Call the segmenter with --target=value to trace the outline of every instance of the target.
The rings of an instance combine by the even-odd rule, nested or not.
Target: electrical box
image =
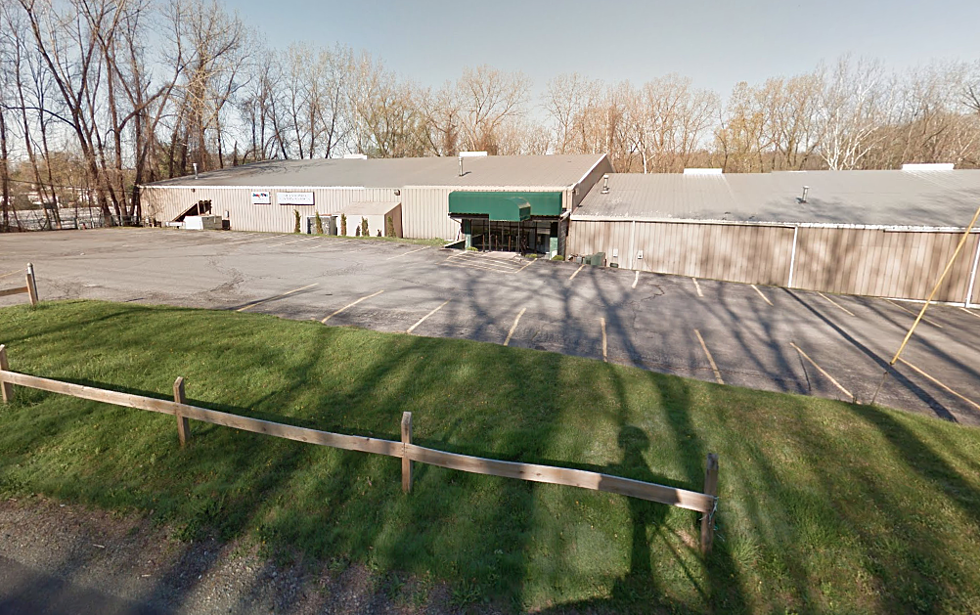
[[[637,255],[637,259],[642,259],[643,257],[643,251],[641,250],[642,251],[638,251]]]

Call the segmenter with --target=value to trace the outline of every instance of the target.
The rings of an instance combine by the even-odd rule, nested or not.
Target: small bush
[[[347,236],[347,218],[345,214],[341,214],[340,224],[341,228],[340,231],[340,235]]]
[[[366,237],[370,237],[368,222],[366,218],[362,217],[361,222],[361,235]]]
[[[387,237],[395,237],[395,230],[393,222],[393,218],[390,216],[386,216],[386,227],[385,232]]]
[[[360,237],[361,235],[361,228],[362,227],[359,226],[355,227],[355,235],[356,237]]]
[[[300,215],[299,211],[294,209],[294,233],[301,233]]]
[[[553,256],[551,260],[556,261],[564,261],[565,259],[566,258],[562,255],[558,254],[558,255]]]
[[[471,246],[465,249],[468,251],[477,251],[477,248],[473,246]]]
[[[321,217],[319,213],[315,211],[315,231],[317,235],[323,235],[323,225]]]

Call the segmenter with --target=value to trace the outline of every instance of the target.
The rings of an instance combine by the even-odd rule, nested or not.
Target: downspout
[[[632,270],[635,268],[635,240],[636,220],[631,220],[631,227],[629,249],[629,263],[628,268]]]
[[[967,287],[967,294],[964,303],[965,307],[970,308],[972,300],[972,295],[976,280],[978,268],[978,264],[980,264],[980,234],[977,234],[978,243],[971,272],[969,283]]]
[[[797,240],[799,227],[795,225],[794,230],[791,258],[789,275],[788,277],[787,288],[793,288],[793,283],[794,275],[795,261],[797,249]]]

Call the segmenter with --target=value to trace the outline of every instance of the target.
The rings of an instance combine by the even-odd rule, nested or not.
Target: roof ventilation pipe
[[[461,154],[458,159],[459,166],[459,170],[458,173],[461,178],[464,174],[463,157]]]
[[[803,186],[803,191],[801,199],[800,198],[800,203],[807,203],[807,200],[809,188],[808,186]]]
[[[603,185],[601,193],[604,194],[608,194],[609,192],[609,188],[608,184],[609,176],[608,174],[604,174],[603,177]]]
[[[198,173],[198,165],[195,161],[195,163],[191,163],[193,164],[194,178],[196,180],[199,178]]]

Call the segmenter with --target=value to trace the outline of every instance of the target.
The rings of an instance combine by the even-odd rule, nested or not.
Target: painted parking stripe
[[[462,268],[478,269],[502,273],[516,273],[524,268],[518,269],[507,267],[490,263],[468,263],[457,261],[444,263],[447,266]]]
[[[801,356],[805,359],[842,392],[854,402],[856,400],[855,396],[820,366],[801,349],[794,343],[790,342],[791,346],[798,351]]]
[[[977,403],[967,398],[949,387],[932,376],[926,373],[917,367],[906,361],[905,359],[899,358],[899,361],[910,368],[945,390],[955,396],[973,406],[978,410],[980,410],[980,404]]]
[[[639,271],[636,271],[636,273],[631,288],[635,289],[637,285],[639,277]]]
[[[965,308],[961,307],[959,309],[975,317],[980,318],[980,314],[977,314],[977,313]]]
[[[910,310],[889,299],[884,299],[889,303],[910,314],[917,317],[918,313]],[[941,329],[945,327],[924,317],[921,320],[931,325]]]
[[[696,278],[693,277],[691,278],[694,284],[698,297],[703,298],[704,296],[702,292],[701,288]]]
[[[376,296],[384,292],[384,290],[380,290],[372,294],[362,297],[351,303],[341,308],[329,315],[322,319],[321,323],[325,323],[333,317],[358,304],[363,301]]]
[[[574,279],[578,274],[581,270],[585,268],[586,264],[582,263],[580,266],[570,277],[569,279],[570,281]]]
[[[390,260],[402,257],[403,256],[420,251],[427,249],[425,246],[419,248],[400,253],[385,259],[386,260]]]
[[[236,310],[238,312],[242,312],[250,309],[253,307],[272,301],[277,300],[309,288],[315,287],[319,283],[314,283],[309,285],[288,291],[279,295],[253,302],[246,305]]]
[[[751,286],[759,295],[765,302],[771,306],[773,306],[773,303],[758,289],[756,285],[752,284]]]
[[[725,384],[718,368],[701,335],[698,329],[694,329],[695,333],[710,364],[713,371],[717,383],[723,385]]]
[[[515,319],[507,335],[503,345],[508,346],[511,339],[522,316],[526,312],[526,307],[520,310]]]
[[[853,317],[855,315],[847,309],[842,306],[822,293],[817,290],[817,294],[819,295],[836,307]]]
[[[407,329],[406,333],[410,334],[420,325],[427,319],[433,315],[437,312],[443,307],[451,301],[447,300],[421,318],[421,319]]]
[[[600,321],[602,337],[602,353],[603,361],[607,363],[607,342],[606,325],[606,321],[604,317],[600,317]]]

